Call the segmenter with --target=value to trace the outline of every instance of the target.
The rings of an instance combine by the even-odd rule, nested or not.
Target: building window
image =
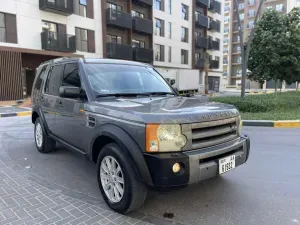
[[[229,12],[230,10],[230,6],[226,5],[225,4],[224,10],[225,12]]]
[[[164,11],[163,4],[164,6],[164,0],[154,0],[154,8],[158,10]]]
[[[172,37],[172,25],[169,21],[168,23],[168,38],[171,39]]]
[[[183,27],[181,27],[181,41],[184,42],[188,42],[188,29]]]
[[[145,14],[143,13],[138,12],[138,11],[133,10],[131,11],[132,17],[134,17],[145,18]]]
[[[107,3],[107,8],[109,8],[113,10],[119,11],[123,11],[123,7],[119,5],[111,3]]]
[[[240,20],[244,20],[244,13],[241,13],[240,16]]]
[[[276,11],[281,12],[283,11],[283,4],[278,4],[280,5],[276,5]]]
[[[255,15],[255,11],[256,10],[253,9],[249,10],[248,15],[250,17],[256,16]]]
[[[255,4],[255,0],[248,0],[248,5],[252,6],[253,5]]]
[[[171,63],[172,59],[172,49],[169,45],[168,58],[168,62]]]
[[[155,44],[154,47],[155,61],[159,61],[164,62],[164,47],[163,45]]]
[[[168,0],[168,12],[171,16],[172,12],[172,0]]]
[[[224,33],[228,33],[229,31],[229,27],[224,27]]]
[[[230,16],[224,16],[224,20],[225,24],[227,22],[229,22],[230,18]]]
[[[182,48],[181,53],[181,64],[188,64],[188,50],[183,50]]]
[[[244,3],[239,3],[238,8],[240,10],[244,9]]]
[[[252,29],[254,25],[254,20],[249,20],[248,23],[248,28]]]
[[[268,6],[264,9],[267,10],[274,8],[271,6]]]
[[[181,4],[182,11],[182,15],[181,13],[182,17],[181,18],[185,20],[188,20],[188,6],[187,6],[183,4]]]
[[[133,39],[132,42],[132,47],[146,48],[145,47],[145,42],[143,41],[141,41]]]
[[[195,11],[195,19],[196,21],[200,21],[202,16],[202,13],[198,11]]]
[[[56,44],[55,41],[56,40],[58,39],[57,28],[57,24],[55,23],[44,21],[42,21],[42,30],[43,32],[47,32],[48,34],[48,40],[53,40],[52,43],[52,44]]]
[[[202,58],[201,57],[201,53],[200,52],[196,52],[195,55],[195,60],[197,63],[198,59]]]
[[[107,42],[109,43],[113,43],[122,44],[123,42],[123,38],[121,36],[113,35],[107,35]]]
[[[6,34],[5,19],[5,15],[2,13],[0,13],[0,42],[6,42]]]
[[[79,15],[85,17],[87,16],[87,8],[86,10],[87,6],[86,0],[79,0]]]
[[[161,36],[164,37],[164,21],[159,19],[154,19],[156,20],[155,25],[156,23],[155,31],[155,35]]]
[[[76,48],[78,51],[87,52],[88,52],[88,45],[87,30],[85,29],[79,28],[75,28],[76,38]]]
[[[219,61],[218,62],[220,61],[220,57],[216,56],[215,57],[215,61]]]

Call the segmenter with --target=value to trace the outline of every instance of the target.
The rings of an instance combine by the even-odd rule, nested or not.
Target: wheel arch
[[[89,156],[92,161],[96,163],[99,154],[102,148],[106,145],[110,143],[116,143],[120,148],[125,149],[128,154],[133,161],[134,162],[136,171],[141,181],[151,186],[153,185],[151,176],[147,166],[147,164],[144,158],[142,150],[140,148],[131,136],[125,131],[119,127],[115,125],[111,124],[102,125],[101,128],[92,140],[89,150]]]

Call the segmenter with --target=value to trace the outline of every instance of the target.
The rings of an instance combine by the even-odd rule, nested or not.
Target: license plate
[[[219,174],[225,173],[226,172],[234,168],[235,168],[235,155],[231,155],[231,156],[226,157],[219,160]]]

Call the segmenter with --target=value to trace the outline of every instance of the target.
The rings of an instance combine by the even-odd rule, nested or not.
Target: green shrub
[[[229,97],[216,97],[212,98],[212,101],[224,103],[233,105],[237,107],[240,112],[249,112],[253,113],[260,112],[266,112],[279,110],[286,109],[292,109],[300,107],[300,92],[284,92],[282,93],[273,94],[259,95],[254,95],[246,96],[245,100],[241,100],[239,96]],[[299,114],[300,116],[300,111]]]

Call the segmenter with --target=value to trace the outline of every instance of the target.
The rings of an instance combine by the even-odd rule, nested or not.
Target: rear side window
[[[59,89],[61,85],[61,81],[63,68],[63,65],[57,65],[52,67],[51,67],[49,71],[47,82],[45,88],[45,93],[49,94],[50,95],[58,96],[59,94]]]
[[[66,86],[81,87],[80,76],[79,78],[78,68],[76,63],[68,63],[70,64],[65,64],[64,72],[63,75],[62,86]]]
[[[44,76],[47,66],[45,66],[37,68],[36,74],[36,78],[34,86],[34,90],[37,91],[39,91],[41,87],[43,80]]]

